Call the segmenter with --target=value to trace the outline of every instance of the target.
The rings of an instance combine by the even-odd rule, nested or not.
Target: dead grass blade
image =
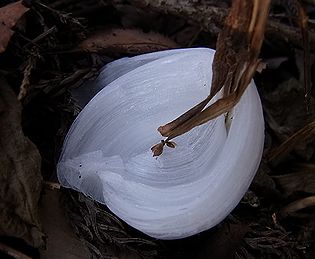
[[[2,252],[10,258],[19,259],[30,259],[32,258],[11,247],[7,245],[0,242],[0,251]]]
[[[30,80],[32,72],[36,67],[38,56],[31,54],[26,61],[24,65],[23,74],[23,80],[22,80],[18,96],[18,100],[20,101],[24,99],[28,93],[31,84]]]
[[[289,204],[282,209],[279,214],[282,218],[288,216],[289,216],[300,210],[310,207],[315,206],[315,195],[300,199]]]
[[[296,132],[292,135],[285,141],[279,146],[270,151],[270,152],[267,156],[268,163],[269,162],[273,162],[271,161],[277,160],[285,156],[296,147],[296,145],[300,142],[305,141],[315,136],[315,121],[313,121],[305,126],[301,129]]]

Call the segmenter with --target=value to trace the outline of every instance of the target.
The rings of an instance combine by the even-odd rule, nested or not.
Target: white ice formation
[[[212,73],[211,69],[214,53],[212,49],[199,48],[171,50],[153,53],[117,60],[105,66],[99,77],[89,88],[89,92],[77,97],[82,104],[88,103],[75,120],[65,140],[62,153],[57,168],[59,181],[63,186],[77,190],[108,206],[113,213],[133,227],[153,237],[161,239],[176,239],[190,236],[213,227],[225,218],[238,203],[248,188],[255,174],[261,159],[264,140],[264,123],[261,102],[254,83],[250,85],[234,110],[229,132],[227,131],[223,115],[174,139],[177,145],[175,149],[165,147],[162,155],[156,158],[152,157],[150,147],[162,139],[157,130],[158,126],[162,125],[172,120],[205,98],[210,91]]]

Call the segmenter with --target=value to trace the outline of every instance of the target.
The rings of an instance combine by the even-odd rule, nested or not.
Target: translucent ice
[[[175,149],[165,148],[161,156],[154,158],[150,150],[151,146],[162,140],[156,128],[175,118],[205,98],[210,91],[212,73],[211,68],[214,52],[210,49],[199,48],[164,51],[117,60],[105,66],[97,80],[89,85],[89,90],[80,90],[74,93],[80,105],[86,105],[69,130],[57,168],[59,181],[63,186],[80,191],[101,203],[106,204],[111,211],[130,225],[151,236],[162,239],[175,239],[189,236],[211,228],[224,219],[238,203],[248,188],[255,174],[261,158],[264,139],[264,124],[261,104],[254,83],[251,83],[233,112],[233,118],[228,133],[223,115],[175,139],[177,145]]]

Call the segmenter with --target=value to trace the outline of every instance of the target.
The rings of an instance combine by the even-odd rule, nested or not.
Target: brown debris
[[[2,55],[0,73],[5,74],[17,91],[22,79],[26,90],[26,95],[23,99],[23,130],[36,144],[42,155],[42,173],[46,181],[41,204],[53,212],[59,212],[58,201],[50,199],[48,193],[64,193],[63,188],[55,190],[61,186],[54,183],[55,163],[58,159],[61,143],[74,115],[74,105],[68,102],[67,91],[96,75],[92,58],[99,62],[97,67],[122,54],[131,55],[155,50],[152,46],[136,45],[126,49],[123,43],[130,44],[126,39],[119,39],[120,44],[116,45],[115,39],[110,39],[113,46],[104,44],[100,35],[100,46],[95,45],[95,51],[86,49],[87,53],[69,52],[87,33],[93,37],[93,32],[109,31],[104,26],[133,28],[137,31],[158,31],[177,41],[183,46],[190,46],[189,42],[194,42],[193,46],[205,46],[213,48],[215,44],[215,39],[222,26],[227,13],[230,0],[218,1],[214,0],[184,1],[170,0],[107,0],[98,1],[92,0],[60,0],[56,1],[46,1],[44,5],[37,1],[32,1],[32,12],[28,12],[25,30],[11,38],[10,50]],[[81,239],[85,239],[83,246],[88,247],[95,258],[109,257],[124,258],[224,258],[226,254],[236,258],[313,258],[314,250],[314,208],[292,211],[284,217],[290,216],[290,220],[282,220],[280,213],[274,213],[276,209],[314,194],[314,142],[311,136],[309,139],[298,141],[290,155],[284,155],[282,162],[275,166],[274,159],[270,165],[264,161],[244,199],[226,220],[211,230],[183,240],[169,241],[154,240],[132,229],[103,206],[73,191],[67,190],[65,208]],[[308,122],[314,121],[314,99],[310,100],[310,115],[305,113],[303,102],[304,98],[303,85],[303,57],[307,52],[304,47],[298,20],[300,16],[277,9],[272,11],[267,24],[265,45],[261,57],[268,61],[267,69],[255,78],[262,99],[267,122],[265,154],[269,154],[270,148],[282,142]],[[59,256],[63,242],[67,245],[66,239],[56,240],[54,234],[48,233],[48,244],[46,254]],[[49,213],[42,217],[53,231],[61,232],[67,228],[64,224],[50,225],[51,221]],[[315,41],[314,22],[309,20],[309,33],[310,49],[314,52]],[[28,230],[28,224],[17,220],[8,213],[13,220],[17,230]],[[182,122],[200,113],[205,108],[200,105],[186,115]],[[26,201],[24,195],[6,202],[6,208]],[[20,126],[12,127],[13,118],[4,124],[11,133],[22,130]],[[130,9],[142,10],[137,21],[130,21]],[[32,53],[38,64],[32,68],[27,66]],[[33,152],[26,148],[19,157],[33,157]],[[104,6],[106,2],[115,2],[118,12],[112,12],[112,6]],[[314,19],[313,6],[305,6],[307,13]],[[92,16],[104,12],[101,23]],[[164,141],[165,145],[173,148],[176,143]],[[49,242],[55,242],[56,246],[52,251]],[[1,163],[0,176],[4,167],[8,162]],[[28,160],[23,165],[29,173]],[[287,0],[276,0],[272,2],[287,3]],[[296,164],[301,162],[306,163],[296,169]],[[118,3],[125,9],[125,14],[118,7]],[[287,22],[292,15],[294,24]],[[4,145],[13,137],[9,134]],[[187,36],[187,28],[189,37],[179,40],[183,35]],[[6,110],[0,117],[8,115]],[[29,174],[33,176],[34,170]]]
[[[138,54],[168,49],[174,48],[178,48],[180,46],[170,39],[160,34],[151,32],[145,33],[138,29],[130,29],[112,28],[110,29],[100,30],[93,33],[86,39],[78,45],[78,49],[89,52],[115,52],[127,54]]]
[[[31,84],[30,79],[32,71],[35,69],[37,61],[37,59],[35,56],[31,55],[26,61],[24,65],[23,78],[20,88],[18,96],[18,100],[20,101],[25,98],[28,93],[29,89]]]
[[[166,145],[171,148],[175,148],[176,147],[176,143],[172,141],[169,141],[165,142]]]
[[[35,247],[43,246],[44,242],[43,237],[38,216],[38,203],[40,196],[42,184],[41,170],[41,157],[36,147],[28,138],[24,136],[21,125],[21,106],[14,93],[4,79],[0,78],[0,165],[0,235],[6,235],[23,239],[29,244]]]
[[[5,51],[10,40],[14,32],[12,29],[19,21],[21,18],[29,9],[23,5],[22,1],[17,1],[19,2],[12,3],[0,8],[0,36],[1,34],[0,41],[0,53],[4,52]]]
[[[152,147],[151,148],[152,154],[153,152],[153,157],[158,156],[160,156],[163,152],[163,148],[165,144],[166,143],[162,140],[161,142],[157,144]]]

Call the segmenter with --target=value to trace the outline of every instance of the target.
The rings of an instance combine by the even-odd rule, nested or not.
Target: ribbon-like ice
[[[160,157],[153,157],[150,148],[162,139],[156,128],[177,117],[204,99],[210,92],[212,74],[211,69],[214,53],[210,48],[172,50],[153,53],[117,60],[105,66],[100,75],[83,94],[76,94],[80,103],[85,106],[72,125],[66,137],[57,170],[59,181],[63,186],[77,190],[108,206],[112,212],[133,227],[153,237],[161,239],[176,239],[190,236],[213,227],[224,219],[239,202],[251,183],[261,160],[264,140],[264,123],[261,103],[253,81],[234,109],[229,130],[227,129],[223,115],[174,139],[177,145],[175,149],[166,148]]]

